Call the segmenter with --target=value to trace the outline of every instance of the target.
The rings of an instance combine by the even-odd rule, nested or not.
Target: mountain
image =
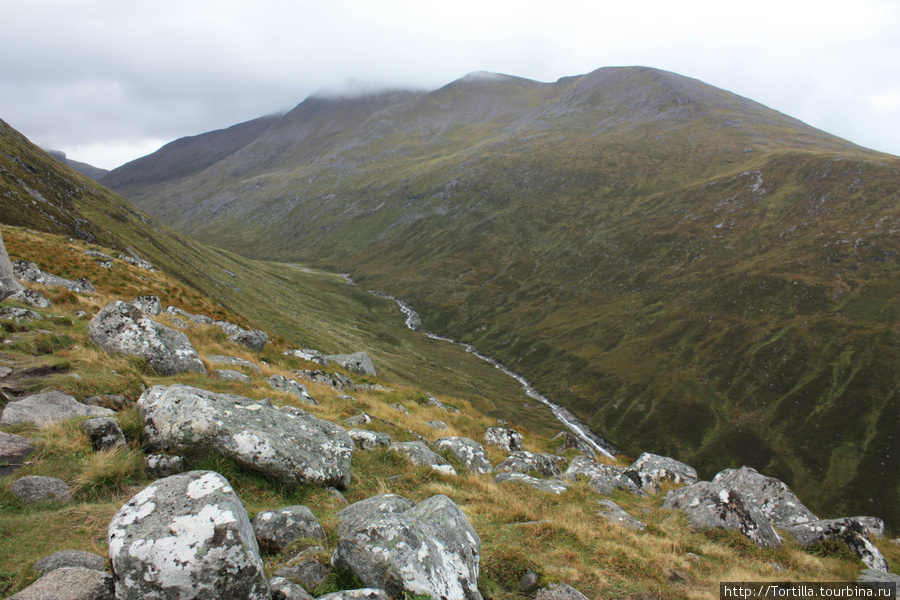
[[[241,149],[185,179],[126,192],[137,205],[198,240],[255,258],[304,262],[353,275],[359,283],[405,299],[421,313],[426,329],[472,344],[528,377],[536,387],[628,452],[650,447],[696,465],[705,477],[724,467],[749,465],[787,481],[820,513],[873,512],[900,523],[900,427],[897,234],[900,229],[900,164],[896,157],[864,149],[750,100],[683,76],[647,68],[608,68],[547,84],[499,74],[475,73],[430,93],[392,91],[358,97],[310,97]]]
[[[68,159],[66,153],[58,150],[47,150],[47,153],[74,170],[95,180],[99,180],[110,171],[85,163]]]

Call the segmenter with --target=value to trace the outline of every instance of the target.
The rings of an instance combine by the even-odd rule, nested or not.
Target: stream
[[[519,382],[527,396],[540,402],[550,408],[555,417],[574,434],[597,451],[604,455],[612,458],[618,451],[614,445],[592,431],[573,414],[567,409],[554,403],[541,394],[521,375],[514,372],[496,360],[478,352],[475,346],[431,333],[423,330],[421,319],[416,311],[402,300],[381,292],[369,290],[373,295],[394,301],[406,316],[406,325],[409,329],[419,332],[431,339],[446,342],[463,346],[466,351],[483,360]]]

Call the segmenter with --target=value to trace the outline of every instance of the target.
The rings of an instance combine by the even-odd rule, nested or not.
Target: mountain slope
[[[133,201],[198,239],[258,258],[305,261],[351,273],[362,283],[403,297],[419,310],[428,329],[471,343],[532,379],[545,394],[572,409],[607,438],[630,451],[647,446],[695,463],[706,476],[723,467],[747,464],[787,481],[821,513],[874,512],[900,523],[900,461],[895,434],[900,424],[897,259],[900,224],[900,169],[896,158],[861,148],[756,103],[686,77],[645,68],[611,68],[546,84],[501,75],[473,74],[433,92],[308,99],[254,141],[195,176],[164,188],[131,193]]]

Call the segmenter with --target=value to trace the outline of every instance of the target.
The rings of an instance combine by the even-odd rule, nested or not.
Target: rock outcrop
[[[86,278],[81,278],[75,281],[69,280],[43,271],[33,262],[18,260],[13,265],[13,271],[16,279],[40,284],[49,287],[63,287],[77,293],[96,293],[94,286]]]
[[[276,510],[259,512],[253,519],[252,524],[257,540],[262,549],[271,553],[279,552],[286,548],[295,541],[306,538],[315,539],[325,539],[325,533],[319,522],[308,507],[300,505],[295,505]]]
[[[0,417],[0,426],[6,426],[24,423],[30,423],[42,429],[55,422],[74,417],[105,417],[115,414],[112,410],[97,406],[91,406],[80,403],[73,397],[60,391],[49,391],[29,396],[20,400],[8,403]]]
[[[117,600],[114,593],[113,577],[107,573],[95,570],[78,567],[65,567],[53,571],[42,577],[30,586],[9,598],[11,600]]]
[[[302,482],[345,489],[350,483],[353,442],[343,428],[292,407],[279,408],[233,394],[220,394],[180,384],[167,387],[159,386],[148,389],[136,403],[146,424],[144,431],[150,450],[187,456],[201,456],[212,453],[228,457],[243,467],[273,477],[291,488]]]
[[[546,477],[555,478],[561,476],[561,471],[558,466],[558,462],[562,458],[552,454],[523,451],[516,451],[511,453],[509,457],[500,462],[496,467],[496,471],[501,472],[514,472],[526,474],[532,472],[537,472]]]
[[[82,421],[82,429],[90,439],[92,447],[95,451],[99,451],[110,450],[117,447],[124,447],[126,444],[125,436],[118,423],[113,417],[99,417]]]
[[[692,467],[674,459],[667,457],[645,452],[639,456],[629,468],[629,476],[634,477],[635,473],[641,479],[641,486],[646,492],[658,487],[662,481],[667,481],[689,485],[698,483],[697,471]]]
[[[361,375],[377,375],[374,364],[366,352],[357,352],[350,354],[344,354],[326,355],[324,358],[328,361],[339,365],[348,371]]]
[[[818,520],[816,516],[802,503],[786,484],[777,479],[765,476],[750,467],[745,466],[738,469],[727,469],[720,472],[714,477],[713,482],[739,492],[744,499],[762,512],[776,526],[782,527],[806,523]]]
[[[482,445],[468,438],[462,437],[451,436],[438,439],[434,444],[437,449],[448,451],[470,471],[479,474],[485,474],[493,472],[493,467],[490,462]]]
[[[19,498],[29,504],[52,501],[61,502],[68,502],[71,498],[71,489],[67,483],[59,478],[43,476],[25,476],[13,482],[11,486],[12,492]]]
[[[508,452],[524,450],[523,439],[520,433],[506,426],[495,426],[487,429],[482,440],[487,444],[492,445],[500,448]]]
[[[418,441],[412,442],[394,442],[388,447],[392,450],[405,455],[416,465],[429,467],[435,470],[446,474],[457,475],[456,471],[448,461],[441,456],[430,449],[424,442]]]
[[[822,520],[790,526],[784,529],[802,546],[808,546],[826,540],[832,540],[844,542],[860,559],[868,568],[881,571],[889,571],[888,564],[879,550],[872,544],[866,527],[856,519],[849,518],[844,519]]]
[[[17,280],[13,266],[10,260],[2,236],[0,232],[0,301],[24,289],[24,288]]]

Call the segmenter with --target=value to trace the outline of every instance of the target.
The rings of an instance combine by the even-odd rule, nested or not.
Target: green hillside
[[[473,344],[530,378],[550,398],[571,408],[601,434],[631,452],[648,445],[696,463],[707,476],[722,467],[746,464],[775,474],[816,499],[811,506],[822,513],[875,512],[900,522],[900,455],[898,445],[898,281],[900,165],[895,157],[866,150],[739,96],[675,74],[638,67],[611,68],[546,84],[496,74],[473,74],[431,93],[387,93],[357,98],[309,98],[236,153],[179,183],[163,183],[129,194],[135,203],[199,240],[252,257],[286,261],[301,260],[330,270],[349,272],[361,283],[406,299],[422,314],[427,329]]]

